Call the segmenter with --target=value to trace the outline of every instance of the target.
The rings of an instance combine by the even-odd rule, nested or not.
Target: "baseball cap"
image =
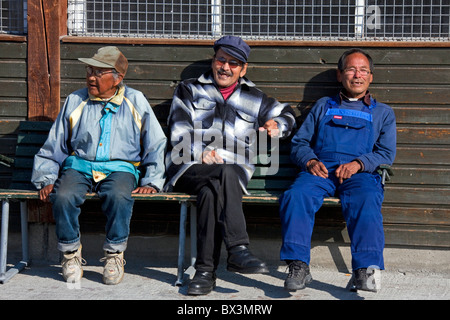
[[[102,47],[98,49],[97,53],[91,58],[78,58],[78,60],[88,65],[100,68],[113,68],[120,73],[125,75],[128,67],[128,61],[125,56],[121,53],[117,47],[113,46],[105,46],[107,47]]]
[[[220,48],[228,54],[232,56],[237,59],[246,63],[250,52],[250,48],[240,37],[232,36],[225,36],[215,41],[213,49],[214,48],[215,53]]]

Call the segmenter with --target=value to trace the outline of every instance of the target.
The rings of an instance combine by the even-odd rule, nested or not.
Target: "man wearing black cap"
[[[294,117],[290,106],[269,98],[245,77],[250,48],[240,37],[224,36],[214,43],[215,54],[211,63],[211,70],[196,79],[189,79],[182,82],[175,91],[168,121],[170,129],[170,138],[173,149],[167,154],[168,181],[165,190],[184,192],[197,195],[197,245],[196,274],[189,285],[188,294],[194,295],[207,294],[215,287],[216,279],[215,271],[219,263],[221,243],[224,242],[228,251],[227,268],[231,272],[250,273],[268,273],[266,264],[254,256],[248,249],[249,242],[242,205],[242,196],[255,168],[250,159],[251,150],[255,145],[255,139],[257,131],[266,131],[270,137],[283,138],[289,136],[295,123]]]

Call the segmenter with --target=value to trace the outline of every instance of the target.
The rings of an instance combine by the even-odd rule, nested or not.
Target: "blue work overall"
[[[384,192],[379,174],[363,172],[355,174],[341,184],[335,175],[335,171],[339,165],[350,162],[362,154],[373,152],[373,141],[372,109],[376,107],[376,101],[372,100],[371,106],[362,105],[362,110],[342,109],[334,99],[328,99],[326,114],[319,123],[318,134],[314,149],[315,153],[328,169],[328,178],[318,177],[304,171],[299,173],[294,183],[280,198],[280,215],[282,224],[283,242],[280,254],[281,260],[300,260],[308,264],[310,263],[311,238],[315,219],[315,213],[320,209],[324,197],[337,196],[341,199],[343,217],[346,222],[351,243],[352,265],[353,270],[372,266],[384,269],[383,253],[384,245],[384,234],[382,222],[381,206],[384,196]]]

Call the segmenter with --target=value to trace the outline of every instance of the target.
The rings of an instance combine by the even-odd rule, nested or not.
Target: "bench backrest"
[[[255,171],[248,185],[248,191],[252,194],[262,194],[266,193],[275,195],[279,195],[291,185],[297,174],[298,168],[291,162],[289,154],[290,150],[290,139],[285,140],[279,140],[279,145],[273,146],[269,143],[266,150],[258,150],[258,152]]]
[[[277,195],[289,187],[295,177],[297,170],[289,159],[289,141],[281,141],[276,152],[270,153],[270,144],[267,148],[269,152],[259,155],[257,160],[255,173],[248,186],[249,192],[253,194],[272,194]],[[42,121],[22,121],[19,126],[14,167],[10,189],[16,189],[35,190],[34,186],[30,183],[34,156],[41,147],[47,138],[52,122]],[[275,171],[275,174],[267,175],[268,170]],[[272,155],[280,160],[275,164],[276,159],[272,159]],[[278,171],[274,169],[278,166]]]
[[[31,183],[31,174],[34,160],[34,156],[39,150],[47,138],[52,122],[38,121],[22,121],[19,125],[15,157],[13,166],[14,166],[10,188],[15,189],[35,190],[35,187]]]

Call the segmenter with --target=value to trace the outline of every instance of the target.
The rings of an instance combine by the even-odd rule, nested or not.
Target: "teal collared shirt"
[[[69,156],[64,162],[63,170],[69,169],[73,169],[83,173],[86,177],[91,178],[96,182],[101,181],[114,171],[127,172],[133,174],[136,180],[136,187],[138,183],[140,173],[136,166],[129,162],[117,160],[111,161],[110,158],[109,152],[111,144],[111,124],[113,116],[116,114],[120,106],[108,101],[102,111],[103,115],[99,122],[100,122],[101,133],[95,159],[95,161],[91,161],[83,159],[74,155]]]

